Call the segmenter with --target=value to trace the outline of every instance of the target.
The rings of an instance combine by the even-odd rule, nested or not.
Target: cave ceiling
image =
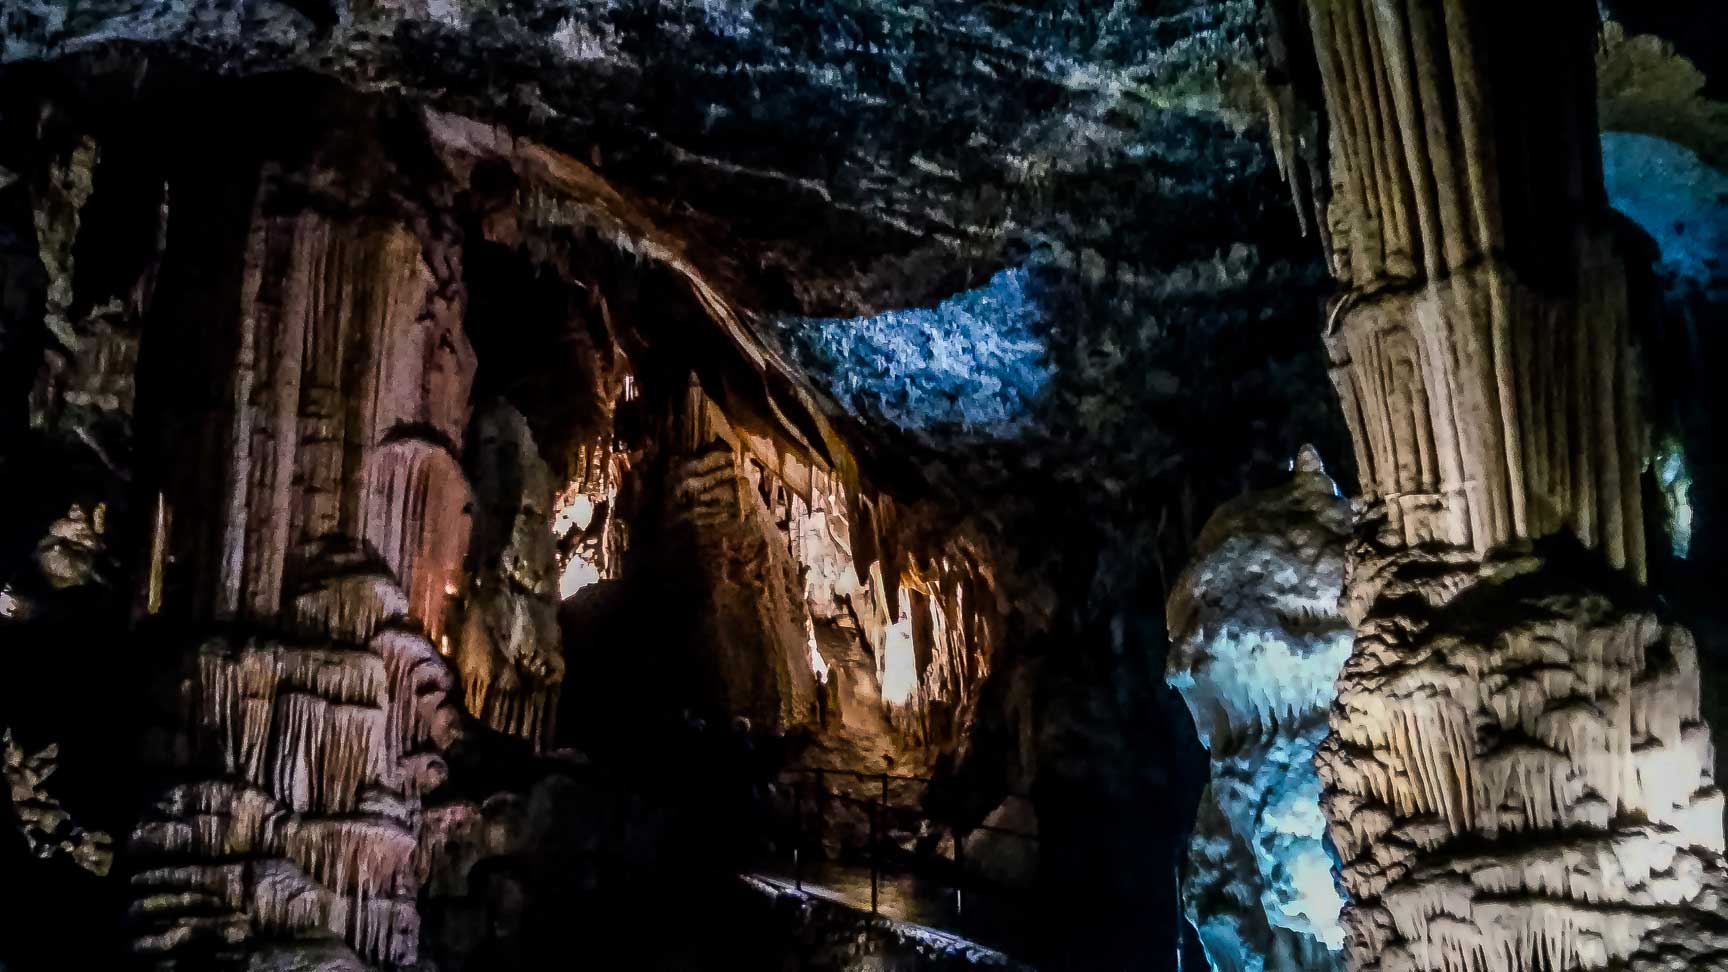
[[[128,45],[143,44],[155,72],[167,58],[232,74],[302,67],[493,121],[582,159],[711,256],[711,271],[756,311],[854,315],[925,301],[982,281],[1026,246],[1050,239],[1137,264],[1209,251],[1197,221],[1238,219],[1235,213],[1195,211],[1221,187],[1253,174],[1260,159],[1236,133],[1258,107],[1251,77],[1253,3],[1090,4],[809,2],[785,3],[575,3],[552,0],[331,4],[329,0],[144,4],[107,1],[64,9],[54,4],[15,7],[7,60],[76,55],[139,66]]]
[[[120,104],[151,90],[172,113],[191,79],[307,72],[408,104],[453,128],[494,126],[495,151],[558,168],[564,189],[608,212],[638,254],[674,265],[712,312],[816,391],[811,407],[844,424],[868,424],[861,438],[926,480],[946,480],[1011,507],[1024,501],[1027,478],[1057,484],[1069,501],[1141,533],[1171,530],[1176,556],[1209,505],[1283,471],[1299,444],[1315,441],[1347,481],[1349,456],[1312,329],[1327,289],[1318,241],[1305,236],[1263,123],[1267,88],[1259,70],[1260,18],[1253,0],[998,3],[831,0],[770,3],[532,0],[100,0],[74,5],[28,0],[7,5],[5,72],[24,84],[66,85],[68,98]],[[1705,4],[1657,14],[1609,5],[1630,27],[1689,38],[1710,28]],[[1659,135],[1688,135],[1708,160],[1721,120],[1682,109]],[[1665,105],[1699,95],[1656,89]]]

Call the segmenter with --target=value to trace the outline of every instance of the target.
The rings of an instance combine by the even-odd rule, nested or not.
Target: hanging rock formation
[[[1193,562],[1178,580],[1168,606],[1172,648],[1167,681],[1182,694],[1211,757],[1212,779],[1202,799],[1184,880],[1184,904],[1215,972],[1292,972],[1342,967],[1341,899],[1335,887],[1313,758],[1324,736],[1336,677],[1350,651],[1351,630],[1338,610],[1352,513],[1311,449],[1305,449],[1289,484],[1242,497],[1222,507],[1203,529]]]
[[[1646,459],[1625,267],[1604,200],[1593,83],[1594,5],[1309,1],[1283,5],[1287,28],[1305,18],[1312,43],[1290,43],[1283,74],[1299,86],[1307,71],[1324,95],[1333,195],[1318,200],[1333,273],[1346,290],[1334,300],[1324,334],[1354,442],[1366,512],[1351,552],[1345,606],[1357,635],[1317,763],[1349,901],[1344,917],[1350,966],[1362,970],[1722,968],[1722,820],[1708,731],[1699,716],[1699,675],[1690,634],[1662,621],[1636,585],[1646,573],[1639,476]]]
[[[323,942],[338,964],[413,964],[418,944],[415,867],[419,795],[442,781],[441,756],[462,730],[449,669],[436,648],[466,552],[471,491],[452,449],[464,434],[474,362],[460,324],[461,282],[452,272],[456,241],[426,221],[415,227],[363,212],[352,200],[321,198],[317,209],[296,202],[339,183],[323,169],[294,170],[218,156],[209,170],[176,183],[155,339],[144,377],[161,397],[165,457],[145,609],[188,639],[182,721],[169,753],[178,777],[131,834],[136,949],[144,954],[260,953],[288,942]]]

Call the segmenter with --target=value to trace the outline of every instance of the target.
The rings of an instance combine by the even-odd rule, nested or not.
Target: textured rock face
[[[196,637],[182,686],[183,719],[169,756],[182,779],[153,804],[131,837],[137,951],[155,954],[247,951],[285,940],[334,939],[367,963],[412,964],[418,948],[415,860],[419,795],[443,779],[441,756],[462,729],[447,666],[435,648],[467,548],[470,487],[451,449],[466,425],[473,360],[459,323],[460,281],[449,275],[450,240],[423,241],[405,225],[356,216],[279,212],[287,181],[268,172],[257,184],[257,208],[222,206],[249,174],[239,165],[179,187],[176,215],[206,233],[173,234],[162,297],[168,327],[149,376],[175,383],[161,388],[168,440],[144,609]],[[208,286],[210,276],[234,281],[231,288]]]
[[[1284,486],[1245,496],[1219,509],[1202,533],[1195,561],[1184,571],[1168,604],[1172,651],[1166,678],[1182,694],[1211,758],[1212,780],[1202,799],[1184,878],[1184,904],[1213,968],[1221,972],[1342,968],[1343,933],[1337,919],[1342,900],[1335,888],[1313,757],[1325,736],[1335,678],[1350,650],[1351,632],[1339,609],[1351,512],[1312,452],[1304,452],[1296,476]]]
[[[706,674],[724,711],[742,714],[765,726],[789,726],[808,721],[816,710],[815,683],[805,625],[799,567],[788,550],[766,504],[759,501],[733,451],[717,448],[674,460],[666,529],[684,538],[674,541],[701,574],[706,603],[699,636],[706,646]]]
[[[1344,608],[1357,633],[1317,764],[1349,902],[1345,912],[1350,966],[1365,970],[1717,967],[1723,814],[1690,633],[1661,619],[1636,587],[1647,575],[1640,473],[1647,459],[1632,340],[1628,272],[1605,210],[1593,80],[1594,6],[1578,2],[1535,10],[1482,3],[1377,5],[1311,0],[1303,4],[1313,76],[1331,123],[1331,199],[1320,204],[1334,274],[1348,290],[1333,302],[1325,336],[1361,471],[1366,514],[1351,554]],[[1518,40],[1539,28],[1551,40],[1536,50]]]
[[[1362,611],[1355,650],[1340,679],[1335,728],[1317,758],[1351,906],[1347,921],[1358,968],[1438,970],[1467,966],[1487,954],[1531,963],[1544,954],[1563,968],[1658,968],[1632,960],[1658,928],[1692,927],[1699,956],[1721,954],[1708,941],[1723,846],[1723,798],[1713,779],[1713,749],[1699,710],[1700,675],[1690,633],[1660,621],[1637,594],[1610,576],[1578,576],[1567,567],[1579,552],[1561,547],[1537,556],[1489,559],[1418,551],[1371,563],[1359,551],[1353,594]]]
[[[554,486],[549,468],[540,454],[525,418],[511,406],[499,404],[482,413],[475,421],[472,464],[478,508],[473,546],[474,578],[454,655],[461,677],[467,710],[495,730],[542,744],[550,741],[559,688],[564,674],[561,634],[557,622],[557,558],[551,529]]]
[[[1152,182],[1163,166],[1146,158],[1190,153],[1178,114],[1251,109],[1252,3],[1182,0],[1139,14],[1075,0],[1035,7],[1008,5],[986,9],[958,0],[912,4],[853,0],[752,5],[713,2],[671,12],[648,0],[576,4],[555,0],[408,2],[178,0],[142,5],[131,0],[95,0],[70,11],[57,3],[23,0],[8,7],[0,59],[11,63],[136,43],[213,60],[235,70],[315,69],[362,86],[402,86],[449,106],[489,102],[514,128],[581,150],[592,144],[629,193],[654,198],[659,213],[768,301],[794,300],[805,312],[863,312],[927,296],[963,277],[958,261],[994,258],[1005,239],[1054,229],[1052,198],[1104,240],[1114,214],[1086,202],[1090,181],[1125,159]],[[500,62],[520,66],[506,79],[489,69]],[[800,214],[818,206],[825,216],[812,222]],[[824,239],[847,239],[846,247],[820,246]]]
[[[12,811],[32,853],[43,858],[62,853],[83,869],[99,876],[107,875],[113,860],[112,839],[107,833],[87,830],[77,824],[44,784],[55,771],[58,748],[52,745],[31,755],[15,744],[10,731],[0,733],[0,768],[8,785]]]
[[[1595,137],[1592,62],[1576,55],[1592,41],[1593,15],[1587,8],[1558,17],[1559,42],[1540,64],[1513,66],[1505,42],[1434,10],[1367,18],[1351,4],[1310,3],[1316,48],[1337,143],[1333,159],[1344,188],[1329,207],[1333,273],[1354,289],[1334,303],[1326,333],[1334,377],[1360,460],[1364,499],[1387,505],[1389,524],[1407,545],[1434,543],[1485,552],[1510,540],[1568,532],[1640,578],[1644,569],[1643,513],[1637,479],[1644,457],[1624,269],[1606,230],[1600,150]],[[1524,113],[1545,119],[1540,133],[1514,143],[1495,125]],[[1448,39],[1482,45],[1481,62],[1442,63],[1440,44]],[[1483,87],[1456,105],[1437,90],[1451,79]],[[1349,88],[1365,73],[1384,78],[1374,90]],[[1539,86],[1512,83],[1525,74],[1543,79]]]

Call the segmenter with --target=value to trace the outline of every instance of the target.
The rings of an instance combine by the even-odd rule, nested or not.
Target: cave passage
[[[1723,436],[1728,323],[1728,108],[1716,5],[1462,0],[1167,0],[1161,3],[565,0],[17,0],[0,11],[0,667],[0,972],[77,968],[270,972],[506,972],[517,969],[1156,972],[1728,972],[1724,808],[1714,736],[1727,717]]]

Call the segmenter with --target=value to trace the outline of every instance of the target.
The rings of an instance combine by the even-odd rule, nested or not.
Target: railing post
[[[878,913],[879,902],[878,873],[879,838],[878,834],[879,824],[879,805],[875,803],[868,804],[870,811],[869,861],[871,888],[871,909],[872,915]]]
[[[870,851],[869,858],[871,889],[871,910],[873,915],[878,912],[878,838],[877,834],[878,822],[878,810],[876,804],[870,804]]]
[[[795,824],[793,849],[796,891],[802,892],[802,869],[801,850],[804,842],[803,797],[804,781],[800,778],[794,781],[794,818]]]
[[[826,817],[827,811],[827,790],[825,780],[825,771],[818,768],[815,772],[816,834],[815,846],[819,855],[819,861],[825,860]]]
[[[964,840],[966,835],[957,829],[950,828],[954,844],[955,881],[956,915],[957,920],[963,916],[963,886],[965,879],[964,852]]]
[[[872,867],[872,914],[879,914],[879,886],[882,869],[880,860],[882,836],[887,827],[888,787],[888,777],[886,773],[879,774],[880,788],[878,802],[873,806],[872,821],[871,861]]]

